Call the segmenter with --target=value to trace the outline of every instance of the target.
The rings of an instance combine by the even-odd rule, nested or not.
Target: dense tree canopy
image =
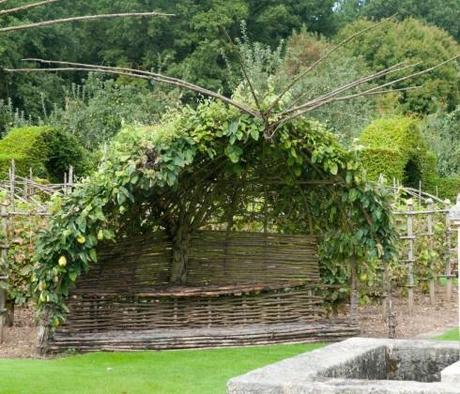
[[[34,9],[17,15],[17,19],[9,18],[8,24],[47,18],[55,18],[73,15],[120,12],[159,10],[176,14],[174,18],[159,18],[128,20],[109,20],[96,23],[62,25],[51,28],[0,36],[1,67],[17,65],[22,57],[38,57],[103,64],[125,65],[161,70],[169,75],[178,76],[212,89],[230,91],[226,81],[226,66],[223,53],[232,58],[232,51],[225,32],[233,38],[240,36],[240,23],[246,19],[250,35],[253,40],[276,46],[280,40],[288,37],[294,29],[298,29],[305,25],[311,31],[331,35],[336,31],[332,0],[322,1],[317,0],[285,1],[279,4],[271,1],[236,0],[231,2],[220,0],[181,0],[175,1],[157,0],[153,1],[129,0],[123,2],[82,0],[77,2],[70,0],[63,0],[47,7]],[[80,76],[76,74],[58,77],[54,76],[43,77],[25,76],[1,77],[0,98],[12,97],[17,104],[36,114],[40,111],[40,94],[44,91],[46,101],[50,105],[62,98],[61,77],[79,82]]]
[[[359,16],[365,17],[377,20],[395,15],[398,19],[403,19],[411,17],[423,20],[448,32],[460,42],[460,26],[458,22],[460,19],[460,2],[456,0],[358,0],[341,0],[339,8],[341,14],[345,21],[350,21]]]
[[[381,27],[370,31],[348,46],[352,55],[362,57],[370,69],[378,71],[399,63],[414,64],[413,70],[417,71],[430,66],[434,66],[459,54],[460,46],[449,34],[433,26],[428,25],[414,19],[406,19],[401,22],[390,21]],[[458,104],[460,96],[460,85],[459,70],[457,62],[452,62],[427,74],[415,78],[407,79],[394,86],[398,88],[406,88],[419,85],[419,88],[402,93],[400,101],[404,110],[409,112],[426,113],[433,112],[440,108],[451,110]],[[359,20],[344,28],[338,36],[343,38],[372,25],[374,22],[363,20]]]

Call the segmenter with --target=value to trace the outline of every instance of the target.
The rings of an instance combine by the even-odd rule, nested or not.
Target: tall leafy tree
[[[415,19],[409,18],[401,22],[391,21],[374,30],[370,30],[358,40],[353,41],[348,45],[348,49],[353,56],[361,57],[371,70],[378,71],[402,62],[413,65],[412,70],[416,71],[438,64],[459,54],[460,46],[448,33],[434,26],[428,25]],[[395,85],[396,88],[408,88],[418,85],[417,89],[409,90],[402,93],[400,102],[406,112],[425,113],[436,112],[440,107],[451,111],[458,105],[460,98],[460,83],[458,62],[451,62],[428,73],[415,78],[403,80]],[[364,20],[359,20],[343,28],[338,35],[339,39],[346,37],[365,28],[373,26],[376,22]],[[384,78],[394,78],[394,73]]]
[[[358,0],[339,0],[337,10],[342,18],[346,21],[352,20],[359,16],[370,18],[375,20],[379,20],[394,15],[401,20],[410,17],[420,19],[437,26],[447,31],[460,42],[460,1],[456,0]]]

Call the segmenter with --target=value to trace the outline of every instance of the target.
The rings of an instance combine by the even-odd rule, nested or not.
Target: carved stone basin
[[[398,393],[411,394],[415,393],[446,394],[460,393],[460,342],[431,341],[421,340],[393,340],[385,339],[354,338],[338,343],[273,364],[233,379],[228,382],[228,394],[270,394],[339,393],[358,394],[363,393],[393,394]]]

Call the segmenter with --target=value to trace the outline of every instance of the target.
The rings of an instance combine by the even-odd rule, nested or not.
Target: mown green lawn
[[[84,393],[102,393],[119,394],[146,393],[189,394],[224,393],[228,379],[251,370],[294,355],[321,347],[321,344],[292,344],[255,347],[201,350],[121,353],[97,353],[46,360],[0,360],[0,393],[49,394]]]
[[[448,340],[460,340],[459,329],[457,328],[455,328],[451,330],[435,338],[435,339]]]
[[[0,360],[0,394],[14,394],[18,393],[31,394],[101,393],[120,394],[150,393],[159,394],[207,394],[224,393],[228,379],[259,367],[305,352],[322,347],[322,344],[292,344],[268,346],[218,349],[152,352],[108,353],[96,353],[45,360]],[[446,340],[460,340],[458,329],[454,329],[436,338]]]

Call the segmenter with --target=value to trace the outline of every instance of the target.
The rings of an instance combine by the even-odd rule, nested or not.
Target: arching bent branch
[[[330,103],[338,101],[344,101],[365,96],[390,93],[385,88],[405,80],[428,73],[460,57],[457,55],[436,65],[360,92],[344,95],[343,93],[368,82],[374,81],[383,76],[415,66],[415,64],[408,65],[398,64],[368,76],[353,81],[303,104],[279,113],[274,121],[265,124],[266,130],[265,134],[266,138],[271,138],[279,127],[287,122]],[[203,95],[217,99],[236,108],[242,112],[258,118],[264,120],[264,115],[258,110],[202,87],[179,79],[152,72],[128,68],[112,67],[70,62],[39,59],[23,59],[49,65],[62,65],[68,67],[46,68],[30,68],[4,69],[8,72],[61,72],[74,71],[97,72],[115,75],[120,75],[148,80],[152,80],[180,88],[187,89]]]
[[[120,75],[148,80],[153,80],[157,82],[162,83],[189,90],[210,97],[220,100],[236,108],[242,112],[257,118],[261,117],[260,113],[247,106],[220,94],[194,84],[175,78],[169,77],[156,73],[128,68],[100,66],[80,63],[57,61],[51,61],[40,59],[25,59],[47,64],[67,65],[70,67],[48,68],[33,68],[11,69],[4,69],[8,72],[59,72],[74,71],[97,72],[115,75]]]
[[[3,16],[9,14],[20,12],[30,9],[54,3],[61,0],[46,0],[38,2],[24,5],[13,8],[8,9],[0,10],[0,16]]]
[[[357,86],[362,85],[362,80],[367,78],[359,79],[349,84],[354,86],[345,89],[341,88],[336,89],[334,93],[321,96],[297,107],[281,113],[279,123],[283,123],[320,107],[326,104],[337,101],[343,101],[359,97],[366,96],[380,92],[384,92],[388,93],[388,90],[384,90],[384,88],[392,86],[400,82],[422,75],[426,74],[448,63],[460,58],[460,54],[452,57],[431,67],[426,68],[420,71],[404,76],[358,93],[347,96],[339,96],[343,92]],[[391,70],[394,66],[375,74],[375,77],[367,80],[365,82],[371,81],[381,77],[383,75],[388,74],[388,70],[392,71],[401,71],[401,69]],[[403,66],[402,69],[413,66],[415,65]]]
[[[120,13],[106,14],[92,15],[72,17],[57,19],[49,20],[27,24],[25,24],[0,28],[0,33],[6,33],[10,32],[30,29],[43,27],[60,24],[81,21],[87,21],[103,19],[125,18],[130,17],[141,17],[164,16],[175,16],[174,14],[170,14],[157,12],[136,12],[134,13]]]

